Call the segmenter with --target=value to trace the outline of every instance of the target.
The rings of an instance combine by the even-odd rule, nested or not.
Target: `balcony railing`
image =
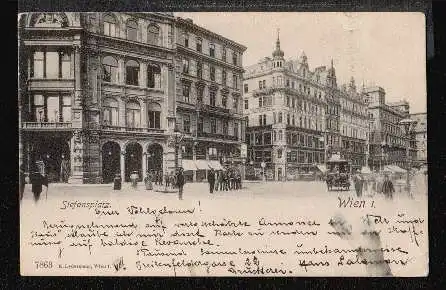
[[[233,136],[229,135],[215,133],[203,132],[198,132],[197,135],[199,137],[213,138],[218,139],[228,140],[237,141],[238,139],[238,137],[237,136]]]
[[[71,122],[25,122],[23,123],[22,124],[22,128],[27,129],[71,129],[72,125]]]
[[[124,127],[118,126],[102,125],[101,128],[106,131],[125,132],[130,132],[149,133],[155,133],[160,134],[164,133],[164,130],[162,129],[155,128],[135,127]]]
[[[216,107],[218,106],[213,106],[206,104],[202,104],[200,105],[199,106],[200,110],[204,112],[211,113],[229,114],[230,112],[230,110],[226,108]]]

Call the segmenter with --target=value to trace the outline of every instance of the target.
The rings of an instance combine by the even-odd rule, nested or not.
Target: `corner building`
[[[241,145],[244,140],[245,124],[242,111],[242,76],[243,72],[242,57],[246,47],[194,24],[192,20],[176,18],[176,46],[177,52],[175,56],[176,68],[176,98],[177,116],[176,127],[183,133],[182,150],[182,163],[188,180],[199,181],[206,179],[208,169],[213,168],[219,170],[224,166],[239,167],[241,173],[244,160],[241,155]]]
[[[315,170],[316,165],[323,163],[326,158],[325,153],[325,144],[332,150],[337,150],[339,146],[339,122],[340,106],[339,95],[336,85],[336,77],[333,63],[328,69],[324,66],[318,67],[310,71],[305,53],[297,60],[285,61],[283,52],[280,47],[280,40],[278,36],[276,43],[276,47],[271,57],[266,57],[254,65],[247,67],[244,76],[244,113],[247,119],[247,130],[245,139],[248,146],[248,158],[247,175],[261,176],[261,163],[265,163],[265,174],[269,180],[291,180],[296,178],[298,174]]]
[[[154,170],[166,173],[175,169],[175,150],[170,141],[177,125],[183,124],[180,129],[187,132],[183,127],[187,123],[181,112],[182,62],[178,62],[183,52],[177,49],[180,34],[176,31],[183,21],[173,17],[172,13],[26,13],[19,17],[19,122],[20,126],[19,157],[27,172],[32,162],[43,161],[50,180],[55,183],[61,179],[61,165],[65,159],[69,162],[71,183],[92,183],[111,182],[117,172],[126,181],[134,170],[143,178],[147,170]],[[232,139],[222,134],[211,140],[215,143],[234,143],[234,148],[241,143],[240,137],[235,137],[232,129]],[[237,65],[232,66],[231,74],[241,74],[241,55],[245,48],[233,43],[234,50],[237,54]],[[227,93],[235,99],[238,90],[231,88]],[[238,136],[241,136],[242,125],[238,122]],[[217,39],[222,37],[206,32]],[[181,161],[182,149],[177,159]],[[233,121],[231,111],[228,118]],[[196,58],[205,57],[204,53]]]

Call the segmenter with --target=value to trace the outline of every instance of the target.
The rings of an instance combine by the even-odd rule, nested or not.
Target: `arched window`
[[[147,68],[147,87],[150,88],[160,88],[161,86],[161,71],[160,66],[152,64],[154,65],[149,64]]]
[[[105,56],[107,57],[104,57],[102,62],[103,74],[103,80],[106,82],[117,83],[118,81],[118,65],[117,61],[114,57],[110,56]]]
[[[283,134],[282,130],[279,130],[278,137],[278,138],[280,142],[283,138]]]
[[[118,126],[118,103],[115,99],[111,98],[108,98],[104,99],[102,107],[103,107],[103,124],[109,126]]]
[[[140,123],[141,118],[140,113],[141,109],[139,103],[132,101],[131,101],[126,104],[126,126],[129,128],[139,128],[141,124]]]
[[[150,44],[156,45],[160,45],[160,31],[159,27],[153,24],[149,25],[147,33],[147,42]]]
[[[155,128],[159,129],[160,128],[161,112],[161,106],[157,103],[150,103],[148,106],[148,127],[151,128]]]
[[[117,22],[115,18],[111,15],[108,14],[104,16],[104,20],[103,24],[104,28],[104,33],[105,35],[114,37],[117,35],[117,31],[116,26],[117,28]]]
[[[135,85],[136,87],[139,83],[138,79],[139,75],[139,63],[133,60],[129,60],[126,64],[126,84],[131,85]]]
[[[127,37],[128,40],[137,41],[137,31],[138,25],[136,21],[134,20],[129,20],[127,23],[126,29],[126,33]]]

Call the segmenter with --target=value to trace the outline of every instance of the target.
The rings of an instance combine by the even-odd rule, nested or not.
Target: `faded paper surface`
[[[102,191],[103,199],[89,198],[81,194],[39,201],[36,206],[31,199],[23,199],[21,218],[21,274],[26,275],[110,275],[210,276],[370,276],[361,255],[358,259],[358,248],[362,247],[367,255],[380,248],[394,276],[424,276],[428,271],[427,201],[425,194],[418,194],[413,201],[400,194],[390,203],[378,197],[361,199],[366,203],[345,203],[340,207],[340,200],[347,201],[352,197],[348,192],[324,194],[317,193],[316,189],[323,191],[324,184],[315,185],[315,191],[302,194],[299,183],[282,199],[279,194],[283,194],[280,183],[269,185],[278,197],[270,198],[261,190],[262,184],[250,184],[250,194],[245,189],[235,193],[231,197],[205,193],[191,192],[185,187],[185,199],[179,202],[175,194],[152,194],[139,190],[128,189],[127,193],[108,190],[108,195],[101,190],[91,187],[87,190],[91,193]],[[381,237],[381,245],[377,246],[370,242],[377,232]],[[345,219],[345,227],[338,227],[334,224],[342,214]],[[351,234],[352,240],[339,238]],[[381,263],[369,257],[368,262]]]

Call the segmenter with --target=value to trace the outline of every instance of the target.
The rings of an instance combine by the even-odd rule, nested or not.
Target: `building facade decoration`
[[[243,46],[180,18],[176,18],[170,13],[32,13],[22,14],[19,20],[19,50],[20,72],[19,97],[21,105],[20,118],[20,160],[28,171],[35,161],[44,161],[51,181],[60,181],[61,160],[69,158],[71,167],[70,183],[90,183],[111,182],[116,174],[120,174],[124,180],[128,180],[131,173],[136,170],[142,179],[149,170],[169,173],[175,169],[175,150],[167,145],[168,139],[176,129],[175,122],[188,126],[182,107],[183,77],[191,81],[193,91],[198,83],[198,78],[183,72],[182,59],[187,56],[195,68],[199,59],[208,59],[201,69],[207,108],[220,114],[217,119],[220,125],[223,119],[232,125],[232,133],[216,135],[216,131],[209,135],[208,124],[196,141],[207,148],[209,144],[218,144],[234,153],[242,142],[241,83]],[[215,98],[215,102],[220,102],[221,70],[227,71],[226,85],[232,94],[224,110],[208,98]],[[202,51],[182,48],[179,41],[186,30],[193,38],[202,39]],[[227,60],[223,60],[221,54],[222,46],[227,50]],[[190,128],[179,126],[185,132],[197,124],[191,121]],[[191,101],[195,93],[190,93]],[[210,55],[213,48],[214,56]]]

